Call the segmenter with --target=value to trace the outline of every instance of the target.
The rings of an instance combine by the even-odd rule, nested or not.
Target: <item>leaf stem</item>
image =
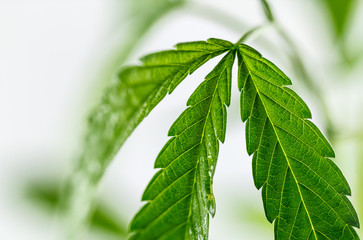
[[[246,32],[236,43],[236,45],[248,41],[246,40],[250,38],[255,35],[256,35],[266,29],[272,26],[274,24],[267,23],[255,27]]]
[[[267,1],[268,0],[260,0],[261,3],[266,17],[268,21],[273,22],[275,21],[275,19],[270,7]]]

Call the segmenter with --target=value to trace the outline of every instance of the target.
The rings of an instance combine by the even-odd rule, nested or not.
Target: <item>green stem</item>
[[[246,32],[236,43],[236,44],[240,44],[247,41],[247,39],[251,38],[252,36],[256,35],[269,27],[273,26],[271,25],[273,24],[266,24],[257,26]]]
[[[260,0],[261,3],[266,17],[268,21],[273,22],[275,21],[275,19],[272,12],[270,7],[267,1],[268,0]]]

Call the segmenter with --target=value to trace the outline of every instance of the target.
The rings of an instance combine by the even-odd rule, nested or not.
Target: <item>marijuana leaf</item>
[[[142,200],[148,201],[134,218],[131,224],[131,230],[136,232],[131,239],[137,240],[156,239],[208,239],[209,215],[215,216],[215,202],[212,190],[212,181],[218,156],[219,144],[218,140],[223,142],[225,138],[226,124],[226,105],[230,105],[231,85],[231,72],[236,51],[231,50],[218,64],[206,78],[204,82],[197,88],[187,102],[188,107],[174,123],[169,131],[169,136],[173,136],[166,144],[157,157],[154,168],[161,168],[155,175],[144,192]],[[229,43],[230,47],[234,46]]]
[[[101,103],[94,111],[89,120],[89,124],[88,145],[85,149],[92,158],[96,158],[102,163],[110,161],[123,143],[135,128],[165,96],[167,93],[171,93],[185,77],[193,72],[208,60],[228,50],[228,42],[216,39],[210,39],[207,41],[202,41],[176,44],[176,50],[170,50],[147,55],[141,59],[143,65],[125,68],[119,73],[117,82],[107,90]]]
[[[283,72],[253,49],[245,45],[233,45],[225,40],[222,45],[231,50],[218,64],[188,100],[188,107],[174,123],[169,131],[169,136],[173,136],[166,144],[156,159],[155,168],[161,168],[151,180],[143,195],[142,200],[148,201],[133,219],[130,227],[134,234],[131,239],[135,240],[158,239],[208,239],[209,214],[215,215],[215,202],[212,189],[212,182],[218,155],[219,141],[224,142],[226,125],[226,106],[230,105],[231,71],[236,51],[239,61],[238,85],[241,92],[241,113],[243,121],[247,121],[246,128],[247,153],[253,154],[253,172],[255,184],[258,189],[262,187],[262,193],[266,216],[269,221],[275,224],[275,239],[359,239],[353,227],[359,227],[358,217],[353,207],[345,195],[350,195],[350,188],[340,170],[328,157],[334,157],[334,152],[329,143],[315,125],[307,119],[311,117],[310,110],[297,94],[284,86],[292,84]]]
[[[247,120],[246,127],[246,136],[247,152],[253,155],[253,173],[255,185],[259,190],[262,186],[262,196],[267,219],[275,225],[275,239],[359,239],[353,227],[359,227],[358,217],[353,207],[345,195],[350,195],[350,188],[340,170],[328,157],[334,157],[334,152],[329,143],[315,125],[307,119],[312,117],[307,106],[297,94],[285,86],[292,84],[283,72],[253,49],[245,45],[240,45],[238,50],[239,68],[238,85],[241,92],[241,116],[243,121]]]
[[[229,50],[234,45],[224,40],[210,39],[206,41],[201,41],[176,44],[176,50],[164,51],[148,55],[142,58],[142,66],[134,66],[125,68],[119,73],[117,81],[107,89],[101,102],[94,110],[89,119],[84,151],[76,168],[67,184],[64,202],[67,206],[71,221],[70,225],[75,228],[87,219],[96,187],[108,165],[125,141],[137,126],[164,97],[167,93],[171,93],[184,78],[210,59]]]

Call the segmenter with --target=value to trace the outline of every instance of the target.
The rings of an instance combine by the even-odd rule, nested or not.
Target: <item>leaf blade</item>
[[[145,190],[143,200],[149,200],[134,218],[131,224],[131,230],[135,232],[131,239],[145,240],[150,239],[169,239],[172,235],[174,239],[208,239],[208,232],[209,214],[214,215],[215,211],[215,203],[212,188],[212,180],[217,159],[219,145],[218,141],[224,141],[226,112],[223,110],[229,101],[230,96],[228,88],[231,80],[231,71],[234,60],[235,50],[231,50],[218,64],[194,92],[188,100],[188,107],[173,124],[168,132],[171,138],[160,152],[155,162],[155,167],[160,169]],[[165,212],[170,208],[170,212]],[[224,116],[217,118],[218,115]]]
[[[239,55],[240,76],[247,80],[241,94],[241,116],[243,121],[247,121],[246,130],[247,152],[253,155],[253,175],[256,187],[261,188],[266,216],[270,222],[274,222],[275,234],[275,239],[318,239],[322,236],[328,239],[337,239],[344,235],[349,239],[359,239],[352,227],[359,227],[358,217],[353,207],[345,195],[350,193],[349,186],[338,168],[328,157],[334,157],[334,151],[319,129],[307,119],[312,117],[307,106],[296,93],[286,87],[292,83],[282,71],[256,51],[247,45],[239,45]],[[247,92],[256,92],[254,102],[251,95]]]
[[[85,149],[93,150],[85,154],[97,158],[101,165],[106,165],[114,156],[124,142],[136,127],[167,94],[172,92],[175,88],[187,75],[210,59],[228,50],[221,46],[216,46],[205,41],[182,43],[175,50],[169,50],[147,55],[141,59],[143,65],[139,66],[133,66],[122,69],[118,76],[118,80],[110,87],[106,91],[101,103],[93,111],[89,119],[88,128],[92,130],[88,134]],[[204,49],[198,51],[194,49],[195,45],[200,47],[204,45]]]

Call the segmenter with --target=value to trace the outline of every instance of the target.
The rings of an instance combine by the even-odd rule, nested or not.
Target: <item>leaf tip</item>
[[[223,47],[225,47],[229,49],[233,47],[234,47],[234,43],[233,45],[231,42],[224,40],[216,38],[210,38],[206,40],[208,41],[206,42],[219,45]]]

